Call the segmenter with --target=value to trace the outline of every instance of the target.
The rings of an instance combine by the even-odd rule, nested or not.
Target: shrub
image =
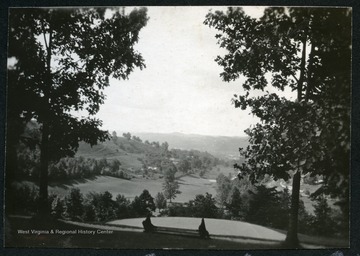
[[[132,214],[131,202],[122,195],[118,194],[116,198],[116,217],[120,219],[127,218],[131,216]]]
[[[7,212],[11,213],[22,214],[28,214],[32,215],[37,213],[37,209],[39,197],[39,191],[37,187],[25,184],[14,184],[10,189],[6,191],[7,202],[6,207]]]
[[[86,196],[86,218],[98,222],[102,222],[112,220],[116,218],[116,202],[112,199],[112,195],[110,192],[106,191],[103,193],[91,193]]]
[[[150,194],[148,190],[143,190],[142,194],[140,196],[136,196],[133,202],[132,203],[132,207],[134,211],[134,214],[139,217],[144,217],[146,216],[156,209],[153,197]]]
[[[332,216],[333,212],[331,208],[328,204],[327,200],[325,196],[321,196],[316,199],[316,203],[314,206],[314,213],[315,215],[313,224],[315,228],[315,234],[329,236],[329,235],[334,233],[335,223],[332,219]]]
[[[63,199],[58,196],[55,195],[52,200],[49,197],[49,202],[51,202],[51,214],[53,217],[58,219],[61,218],[65,211],[65,203]]]
[[[235,219],[243,219],[242,216],[243,216],[242,211],[242,201],[240,193],[238,189],[236,188],[234,188],[230,201],[230,203],[226,204],[226,208],[229,212],[232,218]]]
[[[83,202],[83,197],[78,188],[74,188],[70,190],[70,195],[66,196],[65,200],[66,202],[66,212],[68,217],[73,220],[81,220],[81,216],[82,216],[84,211]]]
[[[163,193],[160,192],[156,195],[155,200],[155,204],[156,208],[160,209],[158,210],[166,208],[167,202],[166,204],[166,199]]]
[[[96,221],[96,217],[95,210],[93,205],[89,203],[86,203],[84,206],[84,212],[83,217],[84,221],[88,222],[92,222]]]
[[[190,209],[191,207],[192,217],[210,218],[214,218],[218,217],[218,209],[216,206],[215,202],[215,198],[213,198],[211,194],[207,193],[205,194],[207,195],[196,195],[195,199],[190,201],[189,204]]]
[[[261,225],[266,226],[277,228],[287,228],[288,224],[288,218],[290,203],[290,195],[286,192],[279,192],[274,188],[267,188],[264,184],[256,187],[256,192],[249,191],[250,195],[249,208],[248,212],[246,213],[245,220],[249,222],[254,223]]]
[[[173,217],[191,217],[192,215],[192,213],[190,207],[186,205],[180,204],[176,204],[172,203],[172,204],[168,206],[168,208],[161,214]]]

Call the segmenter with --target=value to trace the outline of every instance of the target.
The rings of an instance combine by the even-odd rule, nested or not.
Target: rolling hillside
[[[190,134],[176,133],[136,133],[134,134],[144,140],[154,141],[158,141],[161,143],[167,141],[171,148],[175,148],[179,149],[188,150],[192,149],[210,153],[218,157],[226,157],[232,159],[238,159],[239,155],[238,151],[239,147],[245,148],[248,144],[248,137],[238,137],[216,136],[210,136]]]

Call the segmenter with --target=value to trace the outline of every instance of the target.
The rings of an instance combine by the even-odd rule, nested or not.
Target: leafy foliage
[[[83,206],[83,202],[84,200],[83,196],[78,188],[73,188],[72,190],[71,188],[70,194],[65,198],[66,206],[66,213],[68,217],[72,220],[80,220],[84,210]]]
[[[300,173],[324,176],[325,182],[322,192],[338,197],[347,202],[343,208],[344,214],[348,214],[348,192],[350,140],[350,97],[351,55],[351,10],[346,8],[294,8],[272,7],[265,9],[263,16],[258,19],[250,17],[240,8],[228,8],[227,12],[218,11],[208,14],[204,23],[218,30],[216,37],[221,48],[228,50],[224,57],[219,56],[214,60],[224,69],[220,76],[226,81],[236,80],[241,77],[245,78],[242,88],[247,91],[245,95],[234,95],[233,102],[236,108],[245,109],[250,106],[252,114],[260,118],[261,122],[245,131],[250,137],[250,145],[240,153],[247,159],[244,164],[235,166],[244,172],[252,175],[253,180],[262,179],[265,174],[272,174],[275,179],[288,179],[294,177],[293,202],[288,236],[290,243],[297,243],[297,223],[300,182]],[[271,93],[267,92],[259,96],[251,96],[251,92],[258,90],[262,91],[271,86],[280,90],[287,88],[298,91],[294,102]]]
[[[109,18],[105,15],[107,9],[101,8],[82,8],[60,9],[38,8],[19,8],[10,10],[9,21],[9,58],[15,58],[16,62],[9,72],[8,88],[9,86],[8,103],[10,117],[7,123],[9,134],[9,151],[8,158],[10,167],[16,169],[14,149],[27,122],[34,118],[41,126],[41,139],[37,142],[40,147],[40,187],[41,209],[43,213],[47,213],[47,178],[49,161],[56,161],[65,156],[74,156],[80,141],[84,141],[92,145],[109,138],[108,132],[100,130],[101,121],[93,117],[98,111],[105,98],[103,90],[109,83],[109,77],[126,80],[135,67],[144,68],[144,61],[141,55],[132,46],[138,42],[140,29],[147,24],[146,8],[136,9],[126,16],[118,10],[114,10]],[[85,111],[89,113],[89,117],[77,118],[71,115],[71,111]]]
[[[211,194],[207,193],[204,195],[196,195],[195,199],[190,201],[189,203],[189,207],[191,210],[192,216],[196,217],[207,218],[214,218],[218,217],[218,207],[217,209],[215,198],[213,198]]]
[[[243,208],[242,205],[242,201],[240,193],[238,189],[236,188],[235,188],[232,193],[230,203],[226,204],[226,208],[230,211],[231,216],[235,219],[239,219],[242,215],[242,212],[241,212]]]
[[[216,182],[217,188],[216,186],[217,195],[216,197],[218,202],[223,206],[224,206],[227,204],[228,198],[230,194],[231,190],[232,187],[230,178],[225,176],[224,174],[219,174],[216,180]]]
[[[155,204],[156,208],[161,209],[165,209],[167,205],[166,199],[163,193],[159,192],[158,193],[155,198]]]
[[[128,217],[130,217],[132,212],[131,211],[131,204],[130,200],[125,198],[124,196],[119,194],[116,198],[117,209],[116,212],[116,217],[120,219]]]
[[[171,164],[165,172],[164,177],[164,181],[163,186],[164,194],[165,198],[171,201],[172,199],[176,198],[176,195],[181,193],[181,191],[179,189],[179,185],[175,178],[176,168],[176,167],[172,165]]]
[[[133,202],[132,203],[132,207],[136,216],[141,217],[139,216],[144,217],[151,213],[151,212],[155,210],[156,206],[155,208],[154,198],[151,195],[148,190],[145,189],[140,196],[136,196]]]
[[[268,226],[280,228],[286,228],[288,219],[287,217],[289,212],[290,202],[290,197],[288,196],[285,198],[281,199],[278,192],[273,188],[267,188],[263,185],[259,185],[255,193],[252,193],[252,198],[250,202],[249,210],[247,213],[246,220],[250,222],[254,222],[258,224]]]
[[[332,210],[328,204],[326,198],[323,196],[318,198],[316,203],[314,206],[315,210],[314,211],[315,216],[313,224],[317,227],[316,232],[317,235],[326,235],[330,233],[334,233],[335,224],[333,220],[332,219]]]
[[[10,186],[10,191],[5,191],[8,193],[14,195],[13,200],[7,204],[6,203],[7,212],[15,214],[29,214],[36,213],[37,211],[38,202],[39,198],[39,191],[37,187],[25,184],[22,185],[18,185],[12,184],[11,188]]]

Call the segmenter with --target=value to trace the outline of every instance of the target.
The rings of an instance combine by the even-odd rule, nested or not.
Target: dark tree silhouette
[[[155,202],[154,204],[154,199],[151,195],[148,190],[145,189],[140,196],[136,196],[132,204],[133,209],[138,216],[143,216],[141,217],[148,216],[153,211],[156,209]]]
[[[41,137],[38,143],[40,150],[40,205],[39,209],[42,214],[48,214],[48,166],[50,161],[55,161],[65,156],[73,156],[78,147],[79,141],[84,141],[93,145],[110,137],[108,132],[100,130],[101,121],[91,117],[97,113],[105,98],[103,90],[109,83],[109,77],[126,80],[135,67],[144,68],[143,57],[132,47],[139,40],[139,30],[147,24],[147,10],[143,8],[133,10],[130,14],[126,14],[116,9],[107,13],[105,8],[63,8],[59,9],[41,8],[15,8],[10,10],[9,25],[9,52],[8,57],[14,60],[14,65],[9,68],[8,91],[8,113],[7,174],[11,175],[16,168],[16,156],[15,147],[21,136],[25,123],[34,118],[40,126],[41,132]],[[87,111],[90,117],[86,118],[78,118],[72,115],[71,111]]]
[[[349,195],[348,183],[349,173],[350,128],[351,40],[351,10],[347,8],[266,8],[263,16],[258,19],[250,17],[240,8],[229,8],[226,13],[217,11],[206,16],[205,24],[218,30],[216,37],[221,48],[225,48],[227,52],[224,57],[217,56],[216,61],[224,70],[220,76],[226,81],[236,80],[241,76],[245,77],[243,85],[246,95],[235,95],[233,100],[235,107],[243,109],[250,107],[252,114],[260,118],[260,123],[245,131],[250,137],[250,145],[242,153],[247,161],[237,168],[252,175],[253,179],[262,178],[265,173],[271,174],[276,178],[293,179],[291,214],[286,241],[290,247],[298,246],[297,228],[299,205],[299,195],[301,175],[307,173],[324,175],[325,181],[323,192],[339,197],[344,201],[343,206],[344,215],[348,215]],[[264,91],[271,86],[283,91],[286,88],[297,91],[297,98],[292,101]],[[250,96],[256,89],[264,92],[262,96]]]

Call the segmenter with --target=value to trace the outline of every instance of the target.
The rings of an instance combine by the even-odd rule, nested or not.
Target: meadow
[[[148,179],[140,177],[129,180],[106,176],[97,176],[90,179],[84,179],[80,181],[75,180],[68,184],[54,184],[49,187],[50,194],[51,193],[64,196],[68,194],[72,188],[79,188],[82,194],[92,193],[91,192],[101,193],[108,191],[112,194],[114,199],[119,194],[124,195],[127,199],[132,199],[136,196],[140,195],[144,189],[148,190],[153,197],[159,192],[163,191],[162,182],[163,184],[163,179]],[[216,170],[214,170],[214,174],[211,174],[203,178],[197,175],[185,175],[178,178],[179,188],[181,192],[172,202],[187,202],[195,198],[196,195],[208,193],[214,196],[216,195],[216,179],[215,174]],[[230,170],[226,167],[222,172],[227,174]]]

